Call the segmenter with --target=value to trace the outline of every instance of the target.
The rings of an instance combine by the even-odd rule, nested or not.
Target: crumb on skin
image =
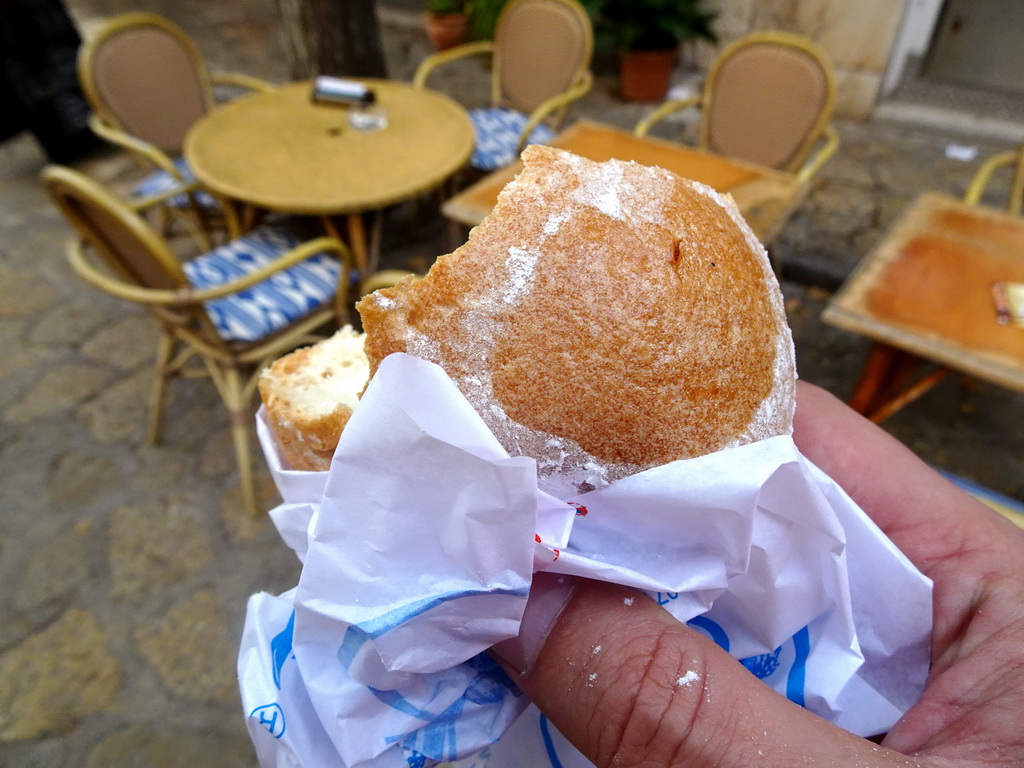
[[[679,676],[676,681],[677,686],[689,687],[692,684],[700,679],[699,675],[691,670]]]

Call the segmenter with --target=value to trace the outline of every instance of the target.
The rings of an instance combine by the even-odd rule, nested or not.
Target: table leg
[[[218,201],[225,216],[229,242],[242,236],[246,230],[243,223],[244,211],[240,211],[241,204],[233,200],[223,197],[218,196]]]
[[[858,383],[849,403],[852,408],[876,423],[881,423],[906,406],[919,398],[944,379],[949,372],[945,367],[938,367],[914,382],[914,378],[925,362],[922,358],[877,341],[872,347]]]
[[[342,237],[340,232],[333,219],[328,216],[322,216],[321,221],[327,235],[348,245],[353,261],[352,267],[357,271],[361,280],[366,279],[367,273],[368,252],[365,229],[360,214],[350,214],[347,218],[348,238]]]
[[[352,299],[351,292],[347,284],[340,289],[335,297],[335,313],[340,326],[349,322],[350,314],[350,303]],[[341,237],[340,233],[333,219],[329,216],[322,216],[321,220],[325,233],[329,236],[340,242],[344,243],[345,239]],[[359,273],[360,283],[364,278],[362,272]],[[357,265],[350,265],[350,266],[358,269]],[[354,255],[355,249],[350,247]]]
[[[352,252],[354,262],[361,280],[366,279],[369,275],[368,271],[369,263],[366,233],[362,215],[358,213],[352,213],[347,216],[348,240],[349,246]]]
[[[445,234],[446,241],[445,244],[448,252],[453,251],[468,240],[468,232],[466,227],[458,222],[451,219],[446,219]]]
[[[383,226],[384,211],[376,209],[373,213],[373,220],[371,228],[370,243],[367,260],[367,271],[363,279],[370,277],[379,270],[380,253],[382,248]]]
[[[878,395],[888,383],[893,369],[902,353],[898,349],[876,341],[872,346],[858,382],[848,404],[858,413],[867,414]]]
[[[898,394],[886,400],[867,415],[874,423],[880,424],[905,406],[911,403],[923,395],[944,379],[949,373],[948,369],[939,367],[920,379],[911,386],[904,389]]]
[[[242,225],[247,233],[258,226],[264,219],[266,211],[255,206],[251,205],[246,205],[243,212],[243,218]]]
[[[877,393],[868,411],[872,413],[883,408],[892,401],[902,397],[902,394],[925,365],[925,361],[920,357],[903,351],[897,350],[896,356],[892,362],[887,376],[887,380]]]

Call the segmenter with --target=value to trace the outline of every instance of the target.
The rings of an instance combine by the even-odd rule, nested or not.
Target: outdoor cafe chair
[[[412,83],[423,88],[429,77],[438,67],[472,55],[492,56],[491,102],[489,107],[469,110],[477,141],[469,164],[478,171],[491,171],[512,163],[528,143],[546,143],[553,137],[570,104],[590,91],[593,78],[589,68],[593,52],[593,28],[585,9],[575,0],[512,0],[503,9],[498,19],[493,40],[466,43],[428,57],[418,67]]]
[[[130,152],[149,173],[136,185],[132,195],[139,201],[160,203],[159,209],[173,213],[198,226],[203,237],[211,221],[221,215],[221,208],[210,193],[200,188],[181,154],[186,133],[197,120],[214,108],[214,86],[226,86],[253,91],[272,91],[274,86],[260,79],[237,73],[210,73],[196,44],[181,28],[159,15],[134,11],[111,18],[86,40],[78,54],[78,74],[82,89],[93,111],[89,119],[92,130],[102,138]]]
[[[169,242],[124,202],[100,184],[78,172],[62,166],[48,166],[41,175],[49,195],[79,236],[70,241],[67,256],[72,270],[87,283],[111,295],[147,307],[159,322],[160,334],[150,403],[148,443],[158,442],[163,414],[165,385],[169,377],[209,375],[231,417],[231,427],[245,503],[250,511],[256,511],[249,446],[250,406],[260,370],[273,360],[301,344],[315,342],[317,328],[347,319],[351,268],[348,249],[334,238],[321,237],[303,242],[300,236],[286,228],[265,224],[226,244],[186,260],[179,259]]]
[[[724,156],[792,173],[805,180],[812,178],[835,153],[839,144],[838,132],[829,124],[836,101],[835,79],[831,60],[821,47],[805,37],[784,32],[771,31],[753,33],[737,40],[722,50],[710,67],[701,94],[687,99],[667,101],[635,126],[637,136],[645,136],[653,126],[675,112],[695,106],[700,108],[699,147]]]
[[[1008,168],[1012,169],[1010,184],[1005,202],[1005,209],[1012,214],[1020,216],[1024,202],[1024,143],[1019,148],[998,153],[988,158],[977,171],[972,179],[964,196],[964,201],[972,205],[979,205],[999,171]]]

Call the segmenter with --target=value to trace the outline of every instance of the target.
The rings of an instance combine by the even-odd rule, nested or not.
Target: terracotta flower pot
[[[427,12],[426,17],[426,32],[436,51],[442,51],[464,42],[467,36],[469,25],[469,16],[465,13],[435,14]]]
[[[620,89],[622,98],[631,101],[659,101],[664,99],[669,87],[672,71],[678,51],[674,48],[669,50],[657,51],[628,51],[622,54],[620,76]]]

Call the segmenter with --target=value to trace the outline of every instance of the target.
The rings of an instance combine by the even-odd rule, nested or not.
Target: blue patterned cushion
[[[336,293],[342,265],[330,254],[320,253],[236,294],[207,302],[205,306],[208,315],[223,339],[230,341],[252,342],[266,337],[332,300]],[[211,288],[242,277],[272,262],[303,241],[294,233],[275,227],[265,226],[182,265],[185,275],[195,289]]]
[[[133,191],[133,196],[141,198],[159,194],[179,187],[180,183],[173,175],[163,170],[158,170],[148,175],[138,183]],[[215,198],[207,192],[200,190],[195,190],[192,194],[199,207],[210,210],[217,210],[219,206]],[[180,157],[172,161],[186,183],[195,181],[195,177],[184,158]],[[168,198],[165,204],[177,208],[186,208],[188,204],[188,196],[183,193]]]
[[[473,124],[475,135],[475,147],[470,161],[472,166],[479,170],[489,171],[506,166],[516,159],[516,150],[520,136],[529,119],[527,115],[507,108],[489,108],[470,111],[470,118]],[[545,144],[553,138],[555,133],[548,125],[540,124],[532,132],[526,144]]]

